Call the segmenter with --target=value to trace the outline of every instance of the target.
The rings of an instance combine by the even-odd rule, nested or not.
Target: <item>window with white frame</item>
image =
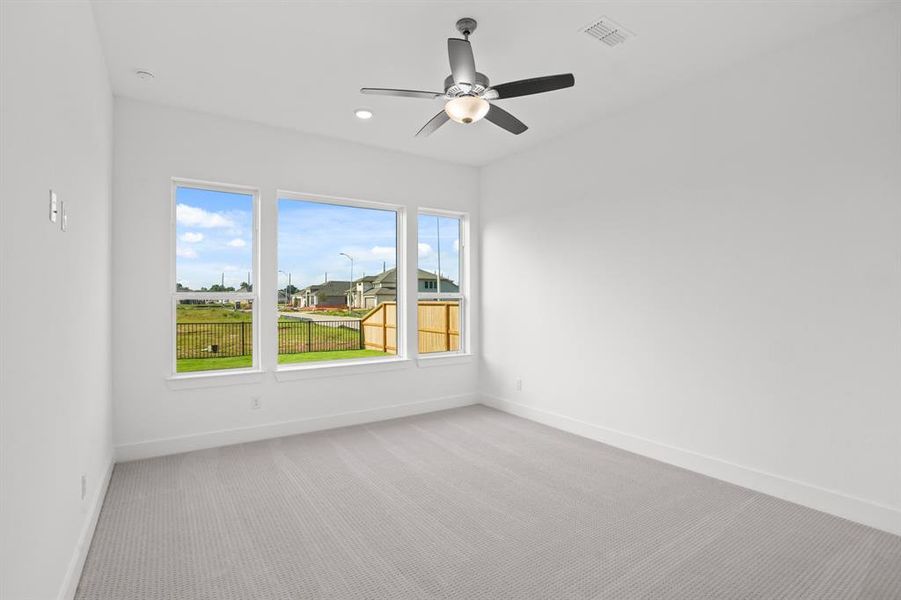
[[[398,206],[282,192],[278,200],[278,363],[286,368],[302,366],[311,362],[392,359],[402,354],[403,334],[401,330],[404,286],[401,241],[403,210]]]
[[[179,373],[255,368],[259,364],[258,353],[257,317],[258,311],[256,273],[258,205],[258,192],[250,188],[173,179],[173,267],[172,298],[174,339],[173,348],[173,371]]]
[[[464,352],[464,312],[466,293],[463,277],[465,267],[464,236],[465,219],[462,215],[436,211],[420,210],[418,217],[418,263],[417,282],[418,298],[417,317],[419,354]]]

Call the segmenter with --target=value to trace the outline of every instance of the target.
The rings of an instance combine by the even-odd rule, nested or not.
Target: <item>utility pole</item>
[[[437,283],[436,285],[438,294],[442,293],[441,292],[441,261],[440,238],[440,220],[438,216],[436,216],[436,224],[437,244],[436,242],[437,250],[437,270],[436,279]]]
[[[285,291],[285,305],[287,306],[289,303],[290,288],[292,287],[292,276],[290,272],[286,272],[279,269],[279,273],[285,274],[288,278],[288,282]]]
[[[354,307],[355,301],[355,296],[353,271],[354,259],[347,253],[342,252],[338,254],[345,257],[350,260],[350,283],[351,287],[350,289],[351,293],[350,300],[348,303],[348,308],[350,309]]]

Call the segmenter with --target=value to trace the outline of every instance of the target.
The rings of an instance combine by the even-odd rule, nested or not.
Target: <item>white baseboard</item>
[[[702,454],[668,445],[566,416],[482,393],[482,404],[524,418],[702,474],[891,533],[901,536],[901,510],[795,480],[764,472]]]
[[[116,462],[122,462],[236,444],[372,422],[465,406],[478,403],[479,394],[469,393],[370,409],[296,420],[175,437],[121,445],[116,447]]]
[[[90,507],[71,560],[58,595],[58,600],[70,600],[74,598],[95,530],[110,481],[115,461],[110,460]]]

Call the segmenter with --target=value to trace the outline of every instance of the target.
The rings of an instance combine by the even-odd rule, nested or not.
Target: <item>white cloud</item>
[[[176,207],[176,217],[178,224],[190,227],[213,228],[232,228],[236,225],[232,220],[221,213],[214,212],[210,212],[200,208],[184,204],[178,204]]]
[[[180,239],[185,242],[190,243],[196,243],[201,242],[204,238],[204,234],[197,232],[185,232]]]
[[[178,257],[186,258],[190,259],[197,258],[198,254],[194,249],[190,248],[177,247],[176,252]]]
[[[380,258],[391,259],[395,258],[396,253],[396,249],[393,247],[380,246],[376,246],[371,249],[371,254],[375,257]]]
[[[235,238],[228,242],[227,246],[234,248],[244,248],[247,244],[243,239],[239,238]]]
[[[418,257],[424,257],[428,256],[432,253],[433,249],[429,244],[425,243],[418,243]]]

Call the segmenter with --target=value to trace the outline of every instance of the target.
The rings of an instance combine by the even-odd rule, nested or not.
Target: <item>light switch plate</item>
[[[55,223],[57,221],[58,209],[58,201],[56,192],[51,189],[49,193],[50,206],[49,209],[49,217],[50,221]]]
[[[60,203],[61,225],[61,231],[66,232],[68,225],[68,220],[67,207],[66,203],[61,201]]]

